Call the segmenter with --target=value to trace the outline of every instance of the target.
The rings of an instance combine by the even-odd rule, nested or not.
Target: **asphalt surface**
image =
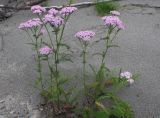
[[[115,42],[119,44],[120,48],[115,48],[109,51],[108,60],[105,60],[110,68],[114,68],[116,67],[136,73],[140,74],[140,80],[137,80],[134,85],[125,88],[118,94],[123,98],[131,104],[135,113],[135,118],[160,118],[160,59],[160,7],[160,0],[129,0],[124,0],[119,3],[123,5],[127,5],[121,11],[121,18],[124,22],[126,27],[125,31],[121,31],[118,37]],[[33,55],[34,54],[30,48],[26,43],[28,42],[26,34],[22,31],[17,28],[20,23],[33,17],[30,11],[20,11],[10,18],[0,24],[1,37],[0,42],[0,118],[6,118],[7,115],[12,118],[14,115],[18,115],[18,111],[21,114],[22,118],[27,114],[33,118],[40,118],[43,116],[38,116],[38,111],[34,110],[41,99],[38,95],[38,91],[33,87],[33,85],[36,75],[34,64]],[[82,61],[77,57],[80,51],[75,40],[74,35],[77,31],[84,29],[90,29],[95,31],[97,35],[95,39],[103,36],[105,32],[105,28],[102,26],[103,24],[100,17],[96,15],[93,7],[81,9],[72,16],[68,24],[65,35],[64,40],[72,46],[74,51],[75,63],[72,65],[68,63],[60,67],[68,73],[71,72],[77,74],[79,74],[81,66],[80,62]],[[100,45],[88,48],[91,53],[92,53],[98,50]],[[88,62],[97,65],[97,58],[93,58]],[[134,6],[133,4],[138,4],[138,6]],[[76,80],[78,84],[80,80]],[[1,40],[3,35],[3,41]]]

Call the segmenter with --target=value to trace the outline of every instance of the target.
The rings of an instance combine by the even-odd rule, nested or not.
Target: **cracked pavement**
[[[160,72],[160,14],[160,0],[123,0],[119,2],[124,7],[120,9],[121,15],[121,19],[125,22],[126,29],[120,33],[116,42],[119,44],[120,48],[115,48],[109,51],[109,57],[107,61],[109,68],[120,67],[124,70],[128,70],[134,73],[138,73],[141,75],[141,79],[136,81],[134,85],[129,87],[124,88],[119,94],[119,95],[131,104],[135,113],[135,118],[160,118]],[[20,23],[33,17],[30,11],[19,11],[10,18],[0,23],[0,91],[0,118],[6,118],[7,115],[11,118],[18,115],[18,118],[24,118],[28,117],[35,118],[41,118],[41,117],[37,110],[37,105],[41,100],[38,94],[38,91],[33,87],[33,83],[36,76],[35,67],[33,66],[35,63],[33,59],[33,53],[29,46],[26,43],[28,42],[26,34],[22,31],[17,28]],[[72,16],[68,24],[65,35],[64,39],[69,41],[67,42],[72,45],[75,51],[79,52],[79,48],[74,40],[74,34],[78,31],[82,29],[91,29],[97,32],[96,38],[101,37],[104,33],[105,30],[102,24],[101,18],[98,15],[97,17],[93,7],[81,9]],[[62,68],[68,72],[76,73],[80,68],[80,59],[76,57],[74,66],[71,66],[68,64],[63,65]],[[93,52],[99,50],[98,44],[96,47],[92,47],[89,51]],[[88,62],[92,63],[97,64],[97,60],[93,58],[93,59]],[[79,56],[75,54],[74,56]]]

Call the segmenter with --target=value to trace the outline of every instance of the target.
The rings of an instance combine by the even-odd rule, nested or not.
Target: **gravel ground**
[[[110,68],[119,67],[123,67],[123,70],[128,70],[134,73],[138,73],[141,75],[141,79],[135,82],[133,86],[126,88],[119,93],[120,96],[129,102],[132,106],[135,112],[135,118],[160,118],[160,100],[159,102],[160,94],[159,80],[160,76],[160,63],[159,65],[160,57],[160,39],[159,41],[160,33],[160,9],[155,6],[160,6],[160,0],[137,0],[133,1],[125,0],[119,3],[128,5],[121,10],[121,18],[125,23],[126,29],[120,33],[119,37],[116,41],[121,48],[117,48],[110,50],[109,55],[107,62]],[[24,118],[28,117],[35,118],[44,118],[39,112],[36,105],[41,101],[37,90],[33,87],[33,83],[35,78],[35,67],[33,66],[35,63],[33,59],[33,53],[30,49],[28,45],[26,45],[27,41],[27,37],[25,33],[17,28],[20,23],[34,16],[28,11],[20,11],[10,18],[5,21],[1,22],[0,27],[0,72],[0,118],[7,118],[5,117],[13,118],[14,116],[18,116],[18,118]],[[76,44],[74,40],[74,33],[82,29],[91,29],[97,32],[96,39],[104,34],[105,30],[103,26],[100,17],[96,16],[96,14],[92,6],[88,8],[81,9],[71,17],[71,19],[66,30],[65,39],[69,41],[67,42],[72,45],[75,52],[79,53],[79,49]],[[76,58],[74,65],[66,64],[60,67],[68,72],[72,72],[78,74],[80,67],[80,59]],[[99,48],[98,46],[90,48],[91,53],[95,51]],[[97,64],[97,60],[93,58],[93,59],[88,62],[92,63]],[[130,3],[136,4],[140,4],[143,6],[134,6]],[[77,54],[73,55],[76,57]]]

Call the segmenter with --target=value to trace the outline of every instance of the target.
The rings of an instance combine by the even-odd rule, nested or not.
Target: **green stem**
[[[37,59],[38,63],[38,66],[39,78],[41,84],[41,88],[43,91],[44,88],[42,80],[42,70],[40,57],[38,49],[38,45],[37,38],[36,39],[36,43],[35,47],[36,49],[37,57],[38,61]]]
[[[29,38],[31,39],[32,43],[34,43],[34,42],[31,36],[28,31],[25,30]]]
[[[109,29],[108,31],[107,36],[105,40],[105,50],[102,55],[102,60],[100,68],[100,70],[105,63],[104,60],[105,60],[109,47],[109,43],[111,31]]]
[[[48,36],[52,46],[53,49],[54,47],[54,46],[51,36],[49,32],[49,29],[48,29],[46,24],[43,22],[42,18],[38,15],[39,18],[43,24],[43,27],[44,25],[47,32]]]
[[[97,92],[101,91],[101,87],[103,83],[102,83],[104,79],[105,75],[104,77],[104,71],[103,71],[105,64],[105,60],[109,47],[109,43],[111,31],[109,29],[107,35],[107,36],[105,40],[105,49],[102,54],[102,59],[100,67],[96,76],[97,76],[96,78],[96,82],[97,80],[99,84],[101,84],[96,87],[97,91]],[[100,93],[95,93],[95,95],[98,95]]]
[[[69,5],[70,6],[72,4],[73,0],[69,0],[68,6]]]
[[[119,30],[115,32],[113,37],[110,42],[112,43],[115,38],[116,40],[117,33],[118,35]]]
[[[52,67],[49,62],[48,56],[47,55],[47,60],[48,66],[50,70],[50,76],[51,88],[51,96],[53,92],[53,84],[52,86],[53,82],[53,74]]]
[[[55,32],[56,36],[56,39],[57,49],[58,55],[57,53],[58,64],[59,62],[59,51],[61,46],[60,45],[62,41],[63,36],[66,24],[67,20],[68,22],[69,16],[66,16],[66,20],[62,27],[62,30],[60,34],[59,41],[58,38],[58,31]]]
[[[85,95],[86,95],[86,50],[87,48],[86,41],[83,48],[83,83]]]
[[[66,24],[67,20],[68,22],[69,16],[64,16],[66,17],[65,22],[62,27],[62,29],[59,40],[58,44],[60,44],[62,40],[64,32],[64,31]]]
[[[109,38],[106,39],[106,45],[104,53],[103,51],[102,59],[101,66],[105,63],[104,61],[108,51],[108,46]]]
[[[58,68],[59,58],[59,49],[58,36],[58,32],[56,32],[56,42],[57,46],[55,52],[55,73],[56,87],[58,92],[57,93],[58,104],[58,108],[60,108],[60,94],[59,96],[60,92],[58,80],[59,74]]]

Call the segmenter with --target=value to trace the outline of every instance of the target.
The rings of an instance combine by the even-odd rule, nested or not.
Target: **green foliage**
[[[104,15],[109,14],[109,12],[113,10],[117,10],[119,6],[118,7],[118,3],[114,2],[102,2],[98,3],[98,0],[97,1],[97,2],[95,6],[95,10],[96,10],[98,14],[103,16]]]
[[[123,118],[134,118],[133,111],[132,112],[131,108],[129,104],[121,100],[119,97],[115,96],[112,95],[111,98],[112,99],[114,104],[111,109],[111,115],[112,117]]]
[[[109,93],[105,95],[100,97],[99,98],[98,100],[99,104],[102,104],[98,106],[102,109],[104,110],[102,111],[108,111],[105,113],[109,114],[109,116],[108,114],[109,118],[134,118],[134,115],[132,110],[131,109],[130,105],[122,100],[118,97],[115,95],[111,93]],[[110,100],[112,101],[112,105],[108,109],[103,106],[102,103],[99,102],[105,100]]]
[[[68,0],[68,3],[69,5],[74,3],[76,0]]]
[[[45,0],[44,1],[42,4],[44,6],[49,6],[49,1]]]
[[[120,47],[112,42],[116,37],[120,30],[115,27],[109,26],[106,32],[106,36],[100,40],[93,42],[96,44],[102,42],[103,44],[101,52],[97,52],[92,55],[97,56],[101,59],[100,62],[100,66],[96,67],[90,64],[89,65],[93,73],[94,78],[92,83],[86,84],[87,74],[87,57],[89,41],[78,40],[82,49],[80,57],[82,58],[83,70],[82,68],[83,74],[82,78],[83,80],[83,91],[84,95],[80,95],[75,85],[70,84],[74,78],[70,76],[63,75],[62,71],[59,69],[59,65],[65,62],[72,62],[72,54],[71,47],[63,41],[63,35],[67,20],[69,19],[69,16],[65,18],[65,23],[61,26],[56,29],[51,26],[53,25],[48,25],[44,24],[40,27],[37,27],[27,32],[31,40],[28,44],[32,46],[32,48],[35,52],[35,61],[37,62],[37,66],[36,71],[37,69],[38,76],[35,83],[37,87],[40,91],[40,95],[48,102],[51,102],[53,106],[52,107],[56,106],[60,112],[61,108],[66,110],[64,106],[69,104],[69,108],[70,107],[75,109],[68,111],[73,113],[79,118],[132,118],[134,117],[133,113],[129,104],[123,101],[116,95],[119,90],[124,87],[128,84],[127,79],[120,78],[121,69],[116,75],[113,70],[109,69],[105,61],[107,56],[108,49],[115,47]],[[105,2],[101,3],[97,3],[95,7],[98,13],[102,15],[108,13],[112,10],[116,10],[119,6],[114,2]],[[49,48],[53,49],[52,52],[47,55],[40,54],[39,49],[44,45],[49,46]],[[43,39],[40,33],[42,27],[45,27],[49,38],[49,42]],[[48,68],[49,76],[44,76],[43,74],[44,68],[42,63],[46,64]],[[83,96],[84,100],[79,104],[83,104],[80,107],[76,104],[80,101],[79,96]],[[111,101],[111,106],[105,107],[104,101]],[[50,32],[54,33],[55,39],[53,40],[50,34]],[[139,77],[135,74],[132,79],[137,80],[135,79]],[[74,0],[68,0],[69,4],[73,3]],[[37,16],[42,20],[44,18],[40,15]],[[78,93],[78,95],[74,94]],[[54,42],[53,44],[52,39]]]
[[[95,111],[93,114],[95,118],[109,118],[109,116],[105,113],[107,112],[101,111]]]

